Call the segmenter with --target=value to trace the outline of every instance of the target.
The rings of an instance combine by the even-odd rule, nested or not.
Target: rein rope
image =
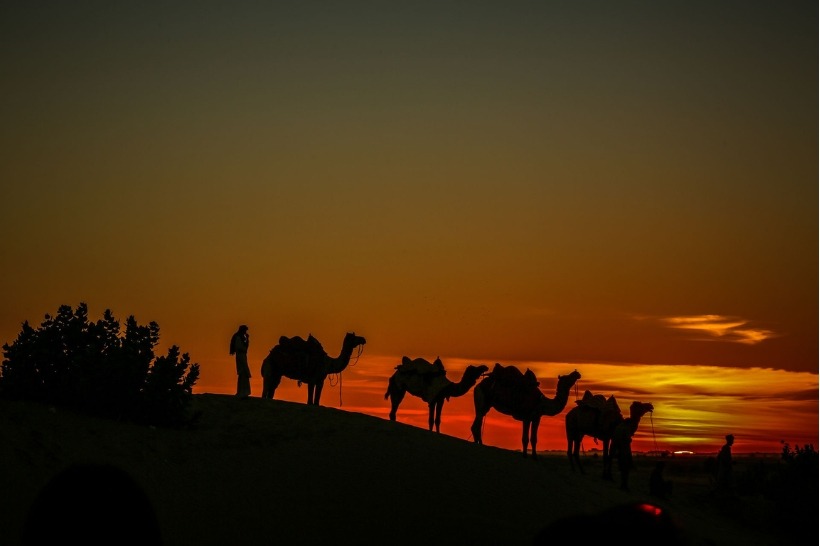
[[[339,392],[339,407],[342,407],[342,372],[337,372],[339,373],[329,375],[328,380],[330,387],[334,387],[336,383],[335,384],[333,376],[338,376]],[[357,365],[359,359],[363,351],[363,345],[358,345],[358,349],[354,362],[349,362],[348,367],[352,367]]]

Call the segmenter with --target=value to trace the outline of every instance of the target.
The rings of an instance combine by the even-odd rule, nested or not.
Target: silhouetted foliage
[[[774,502],[781,520],[786,525],[807,527],[814,533],[815,539],[812,543],[816,543],[817,531],[817,503],[819,490],[818,454],[815,450],[813,445],[795,446],[792,451],[788,443],[783,442],[782,460],[786,463],[778,466],[777,478],[766,491],[766,496]]]
[[[166,356],[155,357],[154,348],[159,340],[159,327],[154,321],[143,327],[131,316],[127,319],[124,331],[109,309],[105,311],[102,320],[89,322],[87,304],[81,303],[75,311],[68,305],[60,306],[56,316],[47,315],[37,330],[26,322],[14,343],[3,345],[4,358],[0,372],[0,396],[71,407],[99,415],[159,425],[175,425],[181,423],[195,383],[199,376],[199,365],[191,362],[187,353],[181,355],[178,347],[172,345]]]
[[[811,544],[817,543],[818,529],[817,502],[819,490],[818,455],[813,445],[797,446],[792,449],[788,443],[782,442],[783,446],[780,459],[747,460],[744,471],[736,475],[736,492],[739,498],[748,499],[761,498],[765,500],[770,508],[768,514],[776,528],[785,535],[807,538]]]

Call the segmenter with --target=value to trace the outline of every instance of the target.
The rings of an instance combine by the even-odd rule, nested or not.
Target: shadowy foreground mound
[[[639,461],[630,478],[631,491],[620,491],[616,482],[603,482],[592,458],[586,463],[594,468],[585,475],[572,472],[565,456],[543,455],[536,459],[522,457],[520,452],[481,445],[396,422],[338,409],[276,400],[240,399],[228,395],[194,394],[192,408],[199,415],[190,429],[172,430],[96,418],[28,402],[0,400],[0,428],[3,465],[0,474],[4,490],[0,498],[0,526],[3,545],[21,544],[23,524],[37,497],[50,481],[73,463],[113,465],[127,472],[144,492],[154,510],[164,545],[271,544],[376,544],[531,545],[546,527],[567,531],[565,523],[616,511],[621,507],[651,505],[659,510],[665,541],[659,542],[657,524],[652,528],[651,543],[706,545],[798,543],[765,522],[765,508],[746,499],[734,501],[730,511],[711,496],[707,482],[691,477],[675,485],[674,494],[662,500],[649,496],[648,485],[653,462]],[[575,544],[597,544],[623,540],[632,544],[647,544],[641,529],[611,533],[599,526],[583,525],[575,529]],[[33,514],[35,521],[49,521],[50,514]],[[135,512],[134,529],[145,523]],[[122,523],[121,536],[129,535],[128,523]],[[92,519],[85,529],[100,527]]]

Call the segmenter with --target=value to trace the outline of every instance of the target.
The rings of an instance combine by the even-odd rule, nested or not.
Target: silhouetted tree
[[[37,330],[26,321],[14,343],[3,345],[4,359],[0,368],[0,396],[72,407],[95,414],[161,425],[172,425],[181,423],[195,383],[199,376],[199,365],[191,362],[187,353],[181,355],[178,347],[172,345],[166,356],[155,358],[154,348],[159,340],[159,326],[154,321],[145,326],[137,324],[133,316],[127,318],[124,331],[109,309],[105,311],[102,320],[89,322],[87,304],[81,303],[75,311],[68,305],[60,306],[55,316],[47,315]]]

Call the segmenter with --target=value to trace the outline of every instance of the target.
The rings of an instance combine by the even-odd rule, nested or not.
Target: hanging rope
[[[334,376],[337,376],[337,379],[339,387],[339,407],[343,406],[342,405],[342,371],[334,374],[330,374],[328,379],[330,387],[333,387],[337,384],[334,381]],[[359,345],[357,353],[354,361],[348,364],[348,367],[352,367],[356,366],[363,351],[363,345]]]

